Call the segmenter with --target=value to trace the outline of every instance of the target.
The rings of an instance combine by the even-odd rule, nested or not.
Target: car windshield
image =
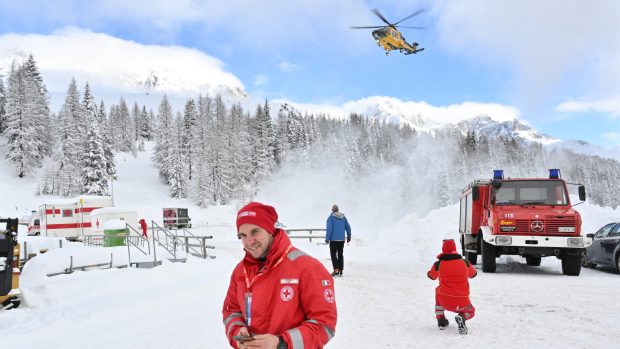
[[[502,181],[502,186],[495,192],[495,205],[567,205],[568,203],[565,188],[561,180],[532,180],[530,181]]]

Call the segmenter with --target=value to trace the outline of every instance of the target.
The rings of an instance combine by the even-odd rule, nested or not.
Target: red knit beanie
[[[454,240],[452,239],[445,239],[444,241],[443,239],[442,253],[447,254],[455,254],[457,253],[456,249],[456,245]]]
[[[266,230],[271,234],[273,234],[275,230],[274,226],[278,219],[277,213],[274,207],[257,202],[251,202],[243,207],[238,211],[236,223],[237,231],[239,231],[239,227],[243,224],[248,223],[256,225]]]

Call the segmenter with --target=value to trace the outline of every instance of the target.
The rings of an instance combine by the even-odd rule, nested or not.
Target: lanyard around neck
[[[246,268],[244,265],[243,269],[244,271],[244,275],[246,286],[248,293],[251,289],[251,287],[258,277],[259,277],[264,274],[262,273],[257,273],[257,274],[253,276],[252,280],[249,279],[248,273]],[[288,254],[288,252],[292,249],[293,245],[289,245],[285,251],[281,256],[271,268],[272,269],[278,266]]]

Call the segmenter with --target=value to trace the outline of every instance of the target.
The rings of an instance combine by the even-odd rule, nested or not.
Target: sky
[[[340,206],[351,222],[353,239],[344,249],[345,262],[344,277],[334,280],[338,313],[336,335],[325,348],[331,349],[420,348],[583,348],[604,349],[617,347],[617,338],[609,333],[620,332],[620,302],[604,302],[616,298],[620,282],[617,272],[607,269],[583,269],[578,277],[562,275],[560,260],[553,257],[543,258],[541,267],[528,266],[520,256],[503,256],[497,260],[497,273],[483,273],[477,265],[479,275],[470,281],[472,302],[476,309],[476,316],[468,322],[469,333],[466,338],[458,334],[452,313],[447,313],[451,326],[439,332],[434,315],[434,293],[437,282],[427,279],[426,274],[441,249],[442,239],[458,236],[458,202],[420,216],[411,212],[389,217],[377,207],[404,204],[397,194],[373,202],[353,187],[340,194],[344,197],[357,195],[360,206],[345,202]],[[146,152],[139,152],[136,159],[129,153],[116,153],[118,177],[114,187],[115,205],[136,209],[140,216],[161,223],[161,207],[188,207],[193,225],[191,232],[196,235],[213,235],[209,243],[216,247],[207,251],[216,259],[189,258],[186,263],[165,263],[153,269],[130,268],[80,271],[48,277],[69,267],[71,256],[75,267],[109,262],[112,254],[115,267],[127,263],[128,251],[125,247],[99,248],[64,242],[61,249],[57,239],[42,237],[24,237],[25,226],[20,226],[20,242],[27,241],[29,254],[44,247],[50,250],[30,260],[23,269],[20,284],[23,303],[19,308],[0,312],[2,348],[56,349],[102,349],[169,348],[206,349],[227,347],[221,311],[232,270],[243,257],[242,244],[236,237],[234,223],[236,204],[204,208],[190,204],[188,199],[171,199],[150,159],[153,143],[147,142]],[[273,183],[259,192],[259,200],[275,206],[281,219],[290,228],[322,227],[332,204],[331,198],[323,200],[322,208],[308,209],[304,202],[290,198],[306,194],[305,190],[296,191],[289,185]],[[0,216],[13,217],[26,208],[53,199],[35,194],[36,181],[29,177],[18,180],[9,167],[3,165],[0,169],[0,188],[8,200],[0,200]],[[583,232],[590,233],[618,217],[618,210],[585,203],[576,207],[583,216]],[[315,240],[294,239],[293,244],[318,260],[330,271],[329,248]],[[307,187],[320,187],[332,179],[326,174],[320,178],[301,173]],[[130,260],[152,260],[153,256],[141,256],[134,248]],[[374,224],[362,224],[364,217],[374,217]],[[376,188],[390,176],[374,179]],[[156,252],[159,259],[166,254],[160,249]]]
[[[454,1],[367,1],[345,0],[336,2],[320,0],[284,1],[124,1],[118,0],[70,1],[0,0],[0,74],[7,74],[13,61],[33,53],[50,92],[53,108],[59,108],[72,76],[82,85],[88,80],[96,97],[111,103],[117,103],[120,97],[156,106],[164,92],[178,102],[174,109],[181,110],[185,98],[222,91],[245,97],[245,103],[252,106],[264,100],[289,102],[306,111],[344,114],[359,109],[377,99],[385,99],[403,108],[408,114],[427,113],[430,117],[454,121],[471,116],[471,109],[503,120],[517,117],[544,133],[566,140],[579,139],[607,147],[620,145],[620,2],[609,0],[494,1],[490,0]],[[393,24],[422,8],[426,11],[400,24],[427,28],[422,30],[402,28],[402,33],[408,41],[418,42],[426,51],[406,56],[394,51],[387,56],[375,43],[369,30],[352,30],[350,26],[372,26],[383,24],[370,10],[377,8]]]

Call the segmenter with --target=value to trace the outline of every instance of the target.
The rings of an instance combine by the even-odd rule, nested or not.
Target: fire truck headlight
[[[497,236],[496,239],[496,243],[499,245],[511,245],[512,243],[512,238],[509,236]]]
[[[567,243],[568,247],[579,248],[584,247],[584,242],[582,238],[580,237],[578,238],[569,238],[567,239]]]

